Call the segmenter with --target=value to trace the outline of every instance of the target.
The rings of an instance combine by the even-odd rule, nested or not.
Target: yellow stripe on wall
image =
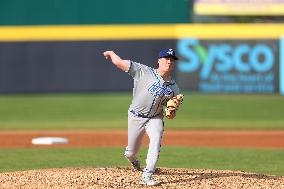
[[[106,25],[64,26],[19,26],[5,27],[7,26],[0,27],[0,41],[4,42],[31,41],[61,41],[106,40],[132,40],[155,39],[175,39],[186,38],[215,39],[271,39],[275,39],[284,36],[284,24],[171,24],[167,25],[161,24],[163,25]]]
[[[174,27],[170,25],[111,25],[98,25],[96,26],[41,26],[19,27],[0,27],[0,41],[42,41],[57,40],[61,41],[76,40],[118,40],[149,39],[153,39],[172,38],[175,36]]]

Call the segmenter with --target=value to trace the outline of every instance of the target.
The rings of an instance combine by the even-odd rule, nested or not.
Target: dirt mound
[[[55,169],[37,170],[17,172],[1,173],[0,176],[0,188],[79,188],[141,188],[140,181],[141,172],[134,172],[129,168],[64,168],[62,169]],[[161,181],[161,185],[154,188],[215,188],[217,189],[230,188],[240,189],[239,188],[253,189],[260,188],[279,189],[284,188],[284,177],[264,175],[234,171],[210,170],[180,169],[158,168],[155,178]]]

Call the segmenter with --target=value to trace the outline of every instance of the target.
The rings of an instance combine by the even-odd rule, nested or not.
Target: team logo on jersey
[[[168,87],[166,87],[160,86],[160,82],[156,82],[152,84],[148,89],[148,90],[152,95],[157,96],[155,95],[162,96],[169,96],[171,94],[172,90]]]

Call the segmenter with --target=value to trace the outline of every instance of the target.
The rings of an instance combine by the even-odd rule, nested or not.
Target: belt
[[[138,117],[145,118],[152,118],[147,116],[146,116],[137,112],[133,110],[130,110],[130,112],[134,115]]]

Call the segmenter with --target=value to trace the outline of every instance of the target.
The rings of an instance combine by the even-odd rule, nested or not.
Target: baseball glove
[[[165,116],[169,119],[173,119],[176,115],[176,109],[177,111],[182,102],[184,98],[184,95],[182,94],[178,94],[180,95],[175,96],[168,101],[165,109]]]

